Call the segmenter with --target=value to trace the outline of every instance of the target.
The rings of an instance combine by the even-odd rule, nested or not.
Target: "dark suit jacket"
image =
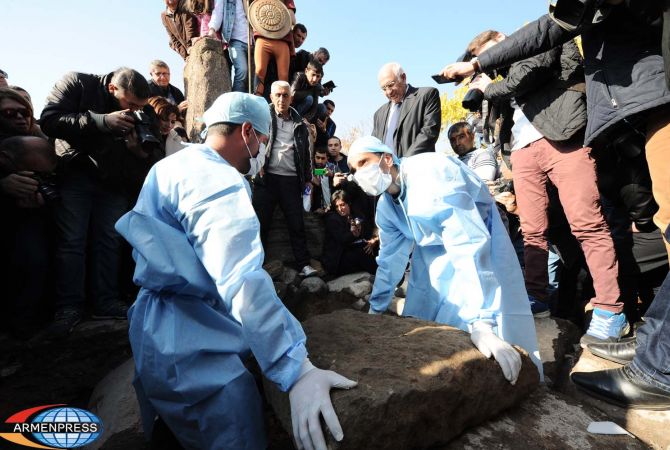
[[[394,134],[395,151],[398,157],[407,157],[426,152],[434,152],[441,126],[441,106],[438,89],[425,87],[415,88],[410,85],[401,106],[399,121]],[[374,125],[372,135],[383,141],[386,133],[389,112],[391,107],[390,101],[377,110],[374,115]]]

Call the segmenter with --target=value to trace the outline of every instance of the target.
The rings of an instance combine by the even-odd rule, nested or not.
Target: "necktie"
[[[391,105],[391,110],[389,114],[389,119],[386,134],[384,138],[384,143],[393,150],[395,155],[394,134],[397,127],[400,113],[401,103]]]

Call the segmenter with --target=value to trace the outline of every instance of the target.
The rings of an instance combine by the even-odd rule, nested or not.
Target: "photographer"
[[[119,300],[118,281],[120,236],[114,229],[114,223],[127,211],[137,195],[149,168],[164,155],[155,114],[150,107],[145,107],[151,92],[146,79],[136,70],[121,68],[107,75],[94,75],[71,72],[56,84],[41,115],[42,130],[50,137],[56,139],[56,151],[61,158],[60,173],[60,205],[55,210],[57,236],[56,259],[56,317],[50,331],[56,338],[66,335],[82,320],[85,301],[85,272],[91,277],[94,318],[126,319],[127,306]],[[86,256],[87,242],[90,238],[90,255]],[[85,270],[85,261],[89,262],[89,270]]]
[[[565,9],[575,17],[586,19],[571,23],[568,16],[559,14],[567,4],[559,1],[551,14],[543,16],[512,34],[507,41],[481,55],[475,63],[459,63],[448,66],[442,72],[446,77],[466,76],[478,69],[489,70],[543,52],[581,34],[587,71],[586,84],[589,123],[586,131],[585,144],[595,146],[611,141],[627,133],[643,134],[646,138],[645,150],[653,187],[653,195],[660,208],[654,219],[668,243],[667,227],[670,220],[670,185],[667,178],[670,171],[670,159],[667,155],[670,138],[670,91],[667,85],[662,54],[662,27],[664,2],[649,0],[609,0],[599,1],[572,2],[573,6],[586,6],[584,11]],[[631,362],[622,368],[588,373],[573,373],[572,380],[588,392],[613,403],[635,408],[670,409],[670,372],[667,363],[670,353],[670,282],[668,277],[646,314],[644,325],[637,330],[637,345],[633,342],[600,346],[600,355]]]
[[[546,239],[548,198],[546,189],[547,179],[556,186],[572,232],[583,246],[589,268],[593,277],[596,297],[592,302],[595,308],[591,324],[581,342],[585,344],[619,339],[629,331],[617,282],[618,268],[613,243],[600,207],[596,178],[595,164],[590,155],[590,149],[582,146],[582,135],[586,122],[586,108],[584,95],[581,88],[584,79],[580,56],[576,45],[570,41],[562,46],[534,57],[513,64],[502,81],[494,83],[484,74],[478,76],[470,85],[471,89],[481,89],[486,100],[495,104],[509,102],[513,109],[513,125],[511,129],[511,158],[517,205],[524,236],[525,282],[534,315],[547,315],[548,285],[547,270],[548,244]],[[505,35],[491,30],[480,34],[468,45],[468,52],[476,56],[505,40]]]

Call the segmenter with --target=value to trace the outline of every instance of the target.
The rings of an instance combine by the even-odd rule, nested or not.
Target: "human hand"
[[[326,131],[326,122],[319,119],[317,119],[316,122],[316,126],[324,132]]]
[[[373,237],[373,238],[367,241],[366,240],[366,244],[364,248],[365,253],[369,255],[373,255],[375,250],[378,245],[379,241],[379,237]]]
[[[486,88],[492,83],[491,77],[483,73],[477,76],[469,85],[470,90],[474,89],[478,89],[483,92],[487,89]]]
[[[362,227],[360,223],[356,223],[355,221],[352,221],[350,225],[350,230],[352,234],[356,237],[360,237],[362,231]]]
[[[185,111],[188,107],[188,100],[185,100],[180,103],[179,103],[178,107],[181,114],[182,113],[183,115],[183,111]]]
[[[140,144],[140,143],[136,132],[134,128],[131,132],[126,135],[125,141],[127,149],[137,157],[141,159],[146,159],[149,155]]]
[[[16,173],[13,173],[1,179],[0,180],[0,190],[10,196],[19,199],[36,195],[39,182],[33,178],[33,172],[27,171],[21,171]]]
[[[346,180],[346,174],[342,173],[335,173],[333,179],[333,186],[336,187],[337,187]]]
[[[471,75],[475,73],[475,67],[473,63],[469,62],[456,62],[448,65],[444,67],[440,73],[443,76],[450,79],[459,78],[464,78]]]
[[[327,96],[331,93],[331,89],[329,88],[323,88],[322,91],[321,96]]]
[[[486,358],[493,356],[500,366],[506,379],[513,385],[517,382],[522,363],[520,354],[509,344],[493,333],[492,325],[484,321],[477,321],[472,324],[471,341]]]
[[[217,37],[217,32],[213,28],[209,28],[208,34],[208,37],[213,38],[217,40],[220,40],[218,36]]]
[[[502,204],[509,213],[514,213],[517,209],[516,199],[515,195],[511,192],[503,192],[494,196],[494,199],[498,202]]]
[[[117,111],[104,115],[103,119],[106,126],[114,133],[120,135],[125,135],[134,129],[135,121],[131,110],[127,109],[125,110]]]
[[[319,418],[323,416],[325,422],[332,435],[337,441],[341,441],[344,435],[330,398],[330,388],[352,389],[358,383],[334,372],[315,368],[307,358],[303,364],[299,379],[290,390],[289,395],[293,434],[297,448],[311,450],[326,450],[326,445]]]
[[[43,196],[38,191],[38,193],[17,199],[16,203],[17,207],[29,209],[34,208],[38,208],[44,206],[45,202]]]

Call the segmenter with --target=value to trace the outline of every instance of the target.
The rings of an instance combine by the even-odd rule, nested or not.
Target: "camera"
[[[598,10],[605,4],[604,0],[550,0],[550,15],[557,24],[568,31],[572,31],[581,26],[590,24],[596,21]]]
[[[49,175],[44,175],[36,174],[32,177],[39,183],[37,189],[42,196],[45,202],[55,202],[61,198],[60,194],[57,188],[57,184],[53,176]]]
[[[481,110],[484,98],[484,94],[481,90],[477,89],[470,89],[465,95],[462,101],[462,107],[472,112],[476,112]]]
[[[133,113],[135,121],[135,130],[140,144],[145,151],[145,152],[150,153],[161,147],[161,140],[155,136],[152,131],[153,123],[152,119],[145,112],[138,110]]]

